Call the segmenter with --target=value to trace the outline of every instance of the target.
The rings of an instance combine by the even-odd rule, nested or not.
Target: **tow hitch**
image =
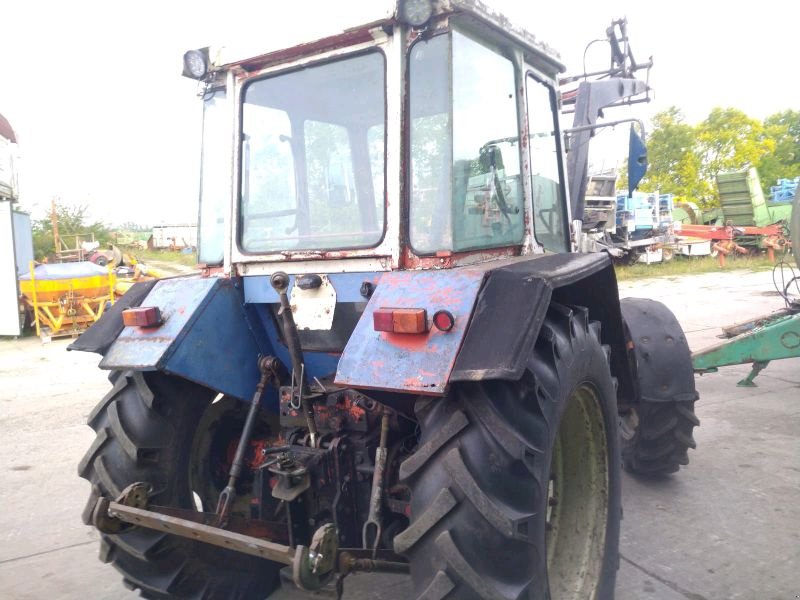
[[[88,522],[104,534],[116,534],[131,526],[139,526],[193,539],[224,548],[291,566],[293,582],[300,588],[309,591],[320,589],[328,583],[337,571],[343,575],[358,571],[408,572],[408,565],[401,557],[388,552],[382,552],[380,559],[366,557],[363,549],[339,549],[336,526],[326,523],[315,532],[308,547],[301,545],[293,547],[276,542],[271,539],[289,540],[286,524],[230,516],[225,529],[208,524],[218,522],[218,515],[186,509],[148,505],[149,486],[145,483],[134,483],[127,487],[117,499],[112,501],[104,497],[97,497]],[[341,590],[341,583],[336,587]]]

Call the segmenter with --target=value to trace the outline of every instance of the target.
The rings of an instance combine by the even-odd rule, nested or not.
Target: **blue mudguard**
[[[383,274],[339,361],[335,382],[341,386],[433,395],[443,395],[470,320],[474,305],[485,276],[485,271],[479,267],[437,271],[402,271]],[[425,309],[429,321],[438,310],[448,310],[455,318],[454,326],[448,331],[441,331],[432,326],[426,333],[409,334],[374,331],[373,314],[378,308],[408,308]]]
[[[259,378],[257,359],[259,353],[268,353],[269,349],[261,346],[248,321],[241,291],[235,280],[215,278],[180,278],[159,281],[141,302],[141,306],[157,306],[161,312],[164,324],[154,328],[125,327],[108,349],[99,366],[104,369],[156,370],[182,377],[223,393],[242,399],[250,399]]]

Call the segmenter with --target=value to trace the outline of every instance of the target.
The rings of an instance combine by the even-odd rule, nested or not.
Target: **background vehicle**
[[[88,419],[98,436],[78,468],[93,488],[84,518],[104,533],[101,554],[147,597],[263,598],[277,585],[279,568],[290,564],[294,583],[308,591],[355,570],[409,571],[419,598],[610,598],[619,558],[620,450],[629,469],[650,474],[672,472],[688,460],[696,397],[687,343],[672,314],[653,300],[620,301],[608,255],[571,253],[581,237],[580,210],[570,206],[559,123],[557,81],[562,65],[549,49],[478,2],[409,0],[336,36],[242,60],[228,60],[209,48],[186,52],[184,73],[200,80],[205,107],[199,245],[205,276],[138,284],[72,347],[101,353],[113,387]],[[570,157],[580,172],[573,189],[584,189],[586,133],[596,126],[601,108],[645,91],[626,44],[616,48],[617,79],[579,83]]]
[[[624,263],[670,261],[677,240],[674,234],[672,216],[673,198],[671,194],[650,193],[635,191],[629,195],[626,189],[617,192],[615,185],[617,177],[614,172],[588,177],[583,222],[585,235],[597,243],[598,249],[606,249]]]

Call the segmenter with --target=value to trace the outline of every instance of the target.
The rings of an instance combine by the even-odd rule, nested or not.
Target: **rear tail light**
[[[125,326],[150,327],[159,326],[162,322],[160,311],[158,307],[137,307],[135,308],[129,308],[122,311],[123,322]]]
[[[416,334],[428,332],[426,309],[403,309],[379,308],[374,311],[373,318],[374,330],[379,331],[397,333]]]

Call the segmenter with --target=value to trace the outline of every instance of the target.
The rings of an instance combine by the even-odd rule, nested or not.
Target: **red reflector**
[[[423,333],[427,331],[427,317],[425,309],[402,309],[381,308],[374,310],[373,317],[374,330],[379,331],[413,334]]]
[[[151,327],[159,325],[162,323],[159,307],[137,307],[135,308],[129,308],[122,311],[123,324],[126,326]]]
[[[433,324],[440,330],[445,332],[449,331],[453,328],[455,321],[455,317],[449,311],[441,310],[433,314]]]

